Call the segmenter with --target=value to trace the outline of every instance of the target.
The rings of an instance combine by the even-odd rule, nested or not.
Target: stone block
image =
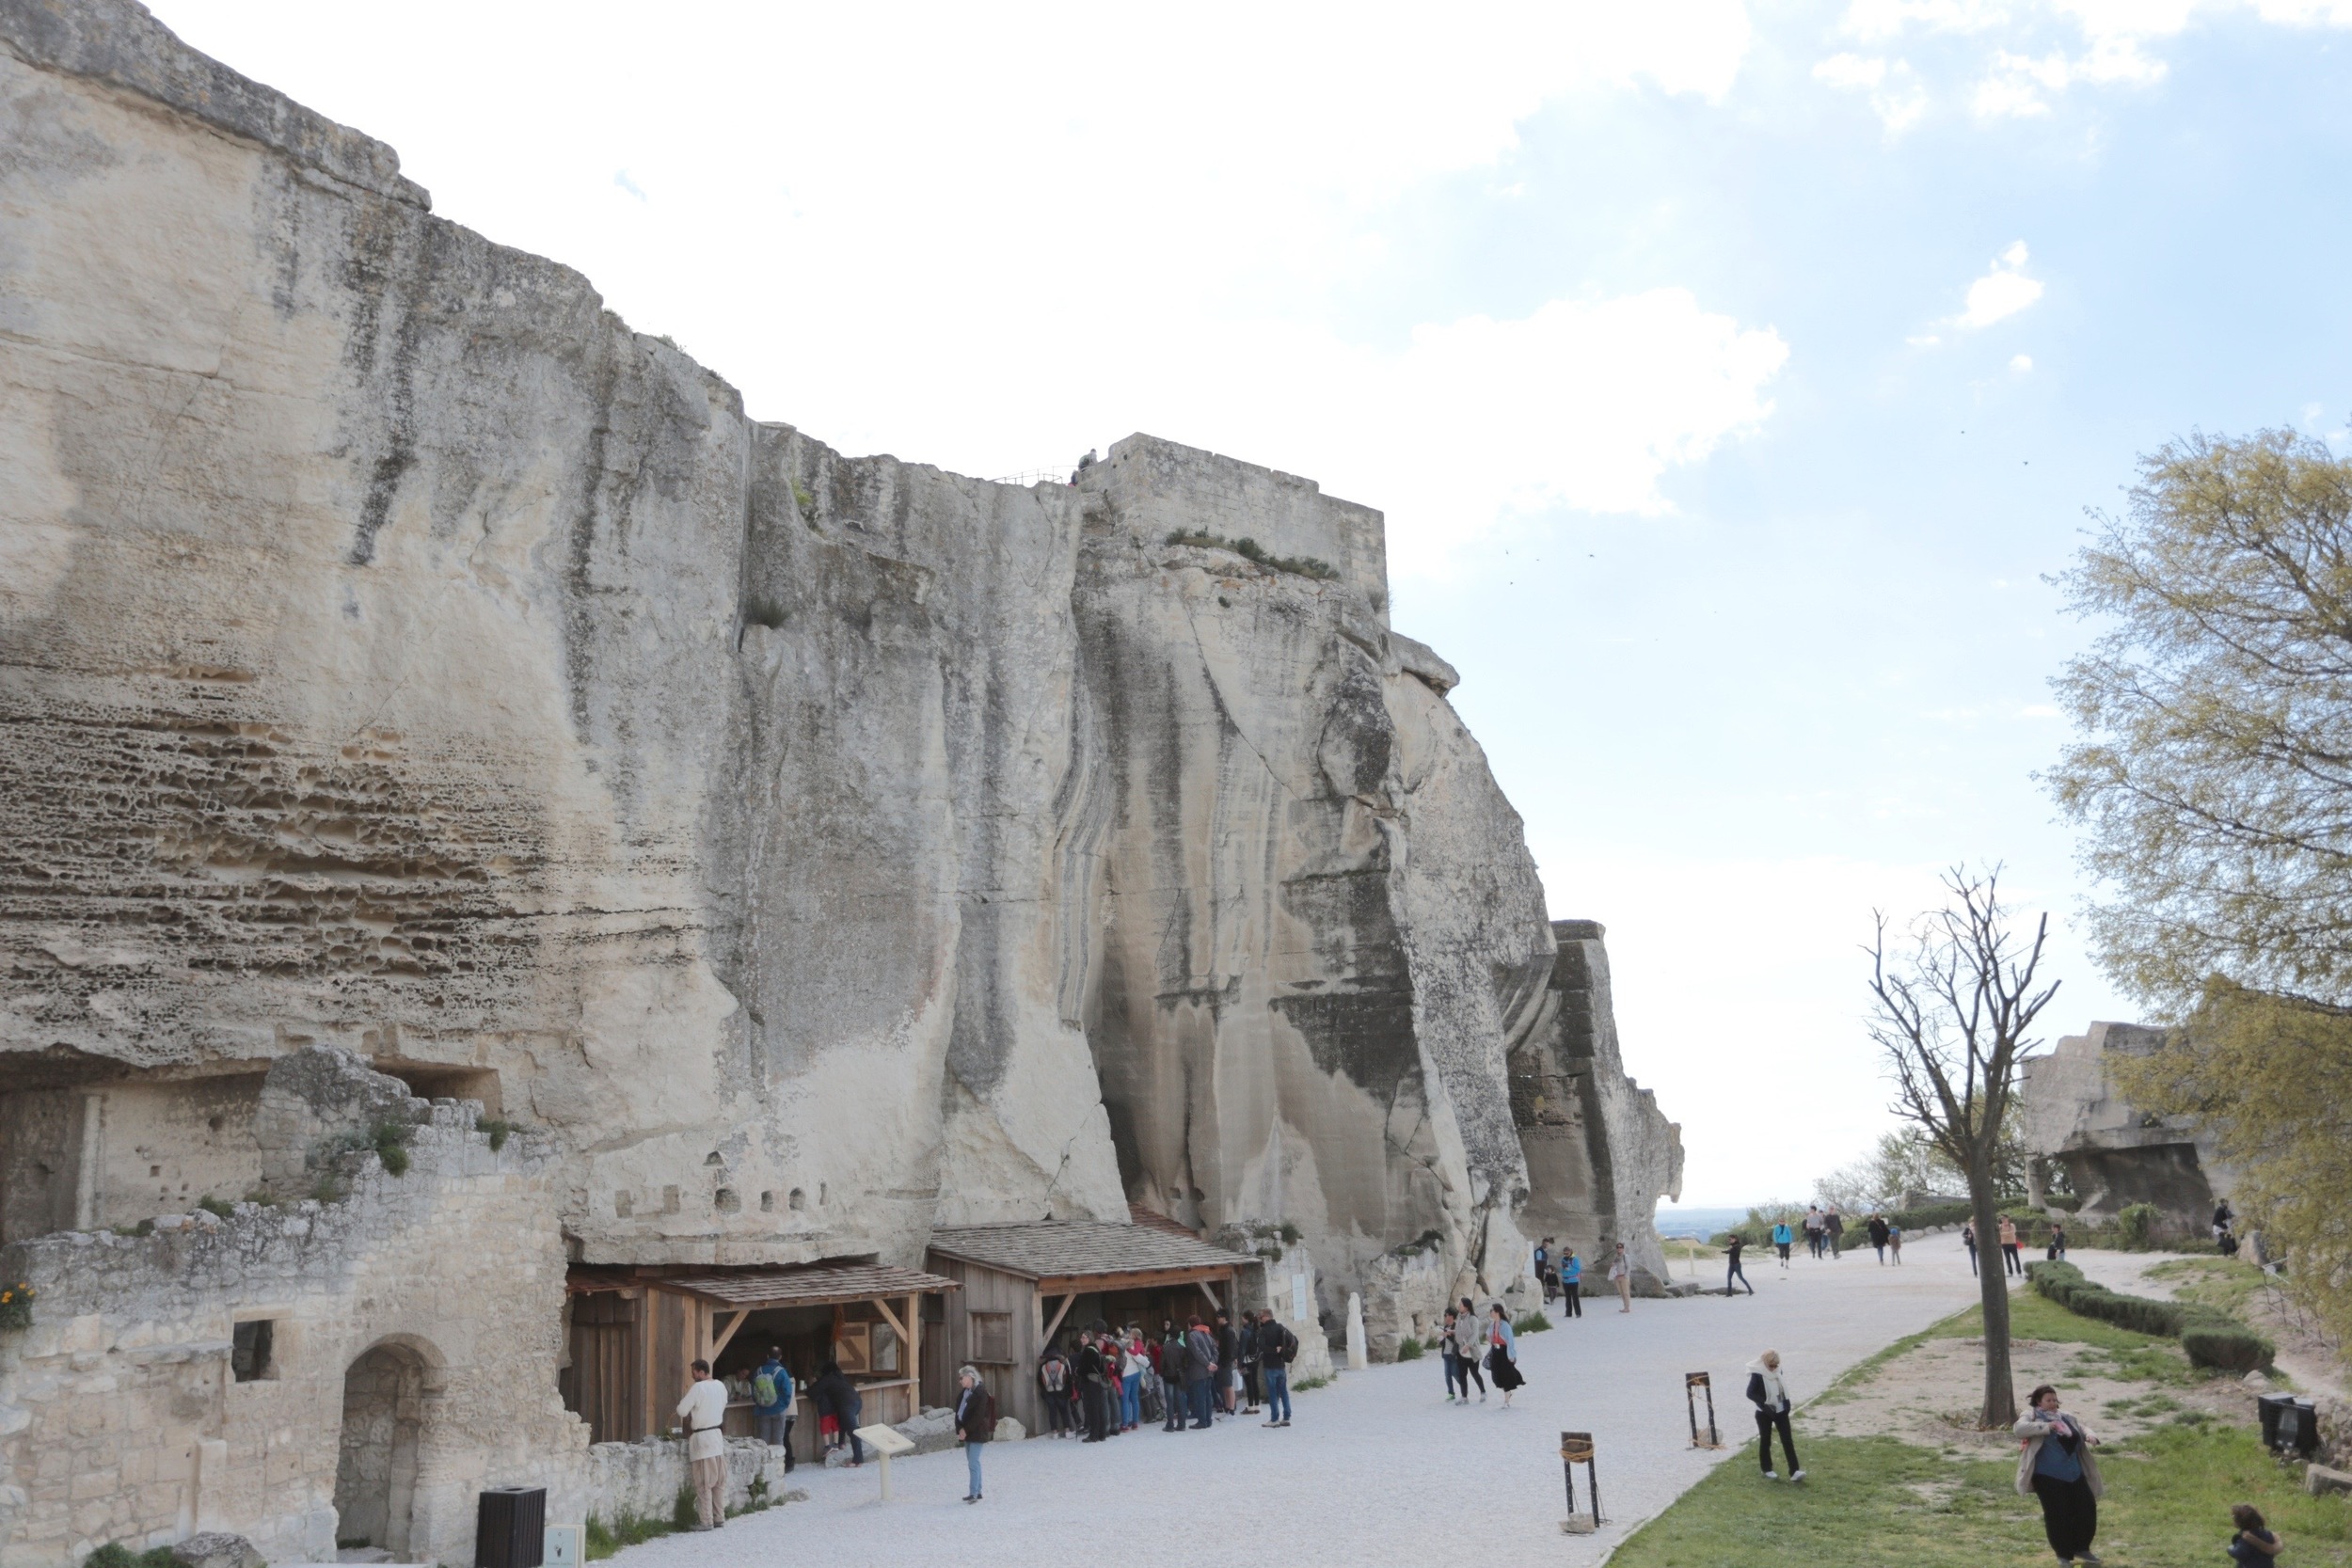
[[[2304,1480],[2306,1491],[2313,1496],[2352,1494],[2352,1472],[2320,1465],[2312,1465],[2307,1467]]]
[[[195,1535],[172,1546],[171,1558],[180,1568],[266,1568],[263,1557],[244,1536],[226,1532],[211,1531]]]

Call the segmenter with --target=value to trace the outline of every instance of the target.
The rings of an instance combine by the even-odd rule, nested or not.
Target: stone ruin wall
[[[550,1521],[576,1520],[586,1511],[587,1430],[563,1407],[548,1371],[559,1360],[565,1257],[554,1224],[561,1168],[546,1141],[518,1134],[494,1151],[473,1104],[421,1101],[344,1053],[316,1050],[280,1058],[261,1096],[263,1204],[167,1216],[148,1229],[68,1231],[0,1247],[0,1275],[38,1291],[36,1323],[0,1355],[0,1565],[69,1564],[109,1540],[142,1547],[217,1528],[246,1535],[273,1561],[333,1561],[338,1535],[383,1537],[367,1512],[396,1493],[410,1501],[404,1560],[469,1560],[478,1490],[509,1481],[548,1486]],[[407,1129],[408,1171],[394,1178],[373,1153],[330,1151],[387,1121]],[[269,1324],[267,1356],[236,1356],[237,1325]]]
[[[1000,486],[887,457],[848,458],[789,426],[752,420],[721,379],[612,315],[580,275],[436,218],[391,152],[187,50],[128,0],[0,0],[0,1240],[73,1230],[168,1295],[186,1243],[103,1233],[259,1183],[262,1088],[273,1065],[314,1044],[346,1049],[425,1096],[469,1100],[532,1128],[550,1216],[527,1243],[602,1263],[785,1263],[860,1255],[916,1264],[932,1224],[1160,1211],[1208,1228],[1297,1225],[1330,1322],[1359,1290],[1380,1334],[1454,1294],[1513,1286],[1534,1220],[1565,1202],[1637,1242],[1675,1172],[1672,1133],[1606,1050],[1591,1050],[1581,1149],[1536,1165],[1513,1065],[1565,1027],[1555,941],[1518,819],[1445,697],[1454,672],[1389,626],[1381,517],[1299,479],[1138,436],[1073,485]],[[1328,578],[1269,569],[1170,533],[1208,533],[1330,563]]]
[[[2108,1067],[2112,1057],[2143,1054],[2161,1049],[2168,1032],[2155,1027],[2098,1021],[2082,1035],[2061,1037],[2050,1052],[2023,1060],[2018,1122],[2019,1139],[2037,1160],[2029,1163],[2029,1201],[2043,1206],[2042,1160],[2062,1167],[2086,1220],[2109,1221],[2129,1205],[2148,1202],[2160,1212],[2163,1231],[2187,1237],[2207,1237],[2216,1202],[2234,1191],[2236,1172],[2218,1159],[2216,1141],[2187,1117],[2155,1116],[2132,1103],[2115,1083]]]

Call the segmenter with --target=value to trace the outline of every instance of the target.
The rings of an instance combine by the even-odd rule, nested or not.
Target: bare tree
[[[2040,917],[2029,943],[2011,936],[1998,896],[1998,866],[1977,876],[1957,865],[1942,879],[1950,898],[1942,910],[1922,915],[1908,928],[1909,950],[1890,957],[1888,918],[1878,911],[1873,947],[1871,1035],[1886,1053],[1899,1089],[1894,1114],[1922,1128],[1938,1151],[1965,1177],[1981,1259],[1979,1283],[1985,1331],[1984,1428],[2008,1427],[2017,1418],[2010,1356],[2008,1291],[1997,1243],[1996,1184],[2004,1127],[2018,1081],[2018,1060],[2034,1043],[2026,1033],[2058,989],[2058,981],[2037,987],[2037,973],[2045,954],[2048,916]]]

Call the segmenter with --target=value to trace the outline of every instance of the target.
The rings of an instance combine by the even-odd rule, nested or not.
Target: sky
[[[2137,456],[2176,436],[2296,427],[2351,453],[2352,0],[1931,0],[1125,7],[512,3],[151,0],[194,46],[394,147],[444,216],[579,268],[637,329],[666,335],[742,389],[747,408],[852,452],[886,451],[986,478],[1040,472],[1138,430],[1298,473],[1388,514],[1394,622],[1462,670],[1454,698],[1523,817],[1554,914],[1605,923],[1626,1065],[1684,1130],[1687,1206],[1795,1198],[1892,1126],[1864,989],[1874,909],[1903,922],[1937,903],[1940,867],[1997,863],[2021,915],[2052,919],[2050,1037],[2137,1013],[2090,960],[2074,842],[2037,779],[2068,736],[2047,682],[2089,635],[2049,581],[2131,483]]]

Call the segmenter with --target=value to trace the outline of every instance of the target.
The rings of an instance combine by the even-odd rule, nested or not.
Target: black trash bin
[[[2288,1399],[2281,1411],[2280,1426],[2280,1447],[2290,1449],[2302,1457],[2308,1458],[2316,1452],[2319,1437],[2315,1402],[2306,1399]]]
[[[2258,1395],[2258,1415],[2262,1444],[2267,1449],[2279,1449],[2281,1445],[2282,1416],[2294,1403],[2292,1397],[2285,1395]]]
[[[512,1486],[487,1489],[479,1495],[475,1568],[541,1568],[545,1557],[545,1488]]]

